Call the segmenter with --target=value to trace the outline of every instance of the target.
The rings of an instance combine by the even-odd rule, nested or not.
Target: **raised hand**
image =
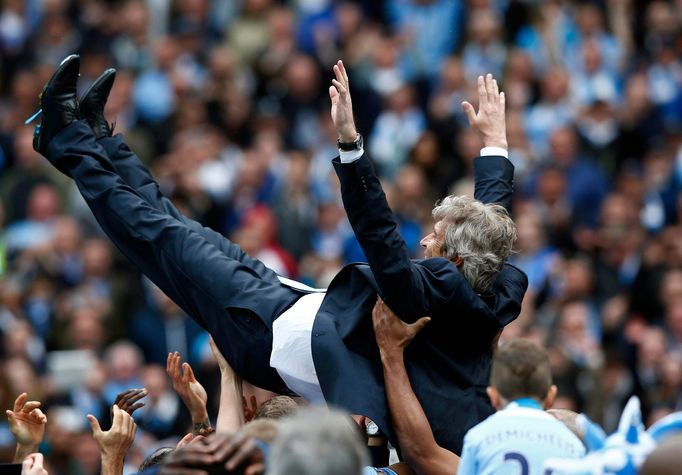
[[[504,92],[500,92],[496,81],[490,73],[485,78],[481,76],[478,77],[477,82],[479,101],[479,109],[477,113],[473,106],[468,102],[464,101],[462,105],[471,126],[481,134],[485,147],[494,147],[507,148],[505,110],[505,97]]]
[[[124,411],[131,415],[138,409],[144,406],[145,402],[136,402],[138,401],[147,395],[147,391],[144,387],[139,389],[129,389],[117,395],[114,404]]]
[[[41,403],[37,401],[28,401],[28,397],[27,393],[22,393],[15,400],[13,410],[6,411],[11,432],[14,436],[19,446],[27,446],[37,448],[42,441],[45,433],[45,429],[47,418],[40,409]]]
[[[171,380],[174,389],[190,412],[196,433],[202,433],[202,431],[210,428],[206,405],[207,401],[207,394],[204,388],[195,378],[192,368],[188,363],[184,362],[178,352],[173,353],[169,353],[167,360],[167,372]]]
[[[340,60],[332,67],[336,78],[332,80],[332,86],[329,87],[329,94],[331,101],[331,116],[341,142],[350,143],[356,140],[357,133],[354,122],[352,104],[349,87],[348,75],[343,62]]]
[[[107,475],[119,475],[122,473],[123,463],[127,452],[134,440],[137,427],[131,415],[114,405],[112,409],[113,416],[110,430],[106,431],[102,431],[98,420],[92,415],[88,415],[87,418],[90,424],[94,438],[99,448],[102,459],[102,474]]]
[[[430,317],[423,317],[412,324],[404,323],[379,297],[372,311],[372,318],[376,341],[380,349],[382,356],[389,353],[402,352],[414,338],[430,321]]]

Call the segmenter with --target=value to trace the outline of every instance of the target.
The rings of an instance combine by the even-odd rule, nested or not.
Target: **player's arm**
[[[359,150],[346,153],[342,152],[333,164],[340,181],[344,207],[355,235],[361,245],[380,290],[380,295],[403,320],[412,321],[428,312],[426,294],[429,293],[429,301],[448,300],[454,292],[453,285],[457,284],[456,279],[427,275],[429,271],[422,266],[417,266],[411,261],[407,246],[397,230],[397,222],[389,207],[382,187],[365,152]],[[357,135],[354,122],[347,73],[340,60],[334,67],[335,78],[329,90],[332,105],[331,114],[341,142],[352,143]],[[429,292],[425,292],[427,278],[429,282]]]
[[[512,200],[514,167],[508,159],[506,130],[505,99],[504,92],[500,92],[496,81],[490,73],[486,77],[479,76],[477,80],[479,103],[478,111],[468,102],[463,102],[463,107],[472,128],[480,134],[485,147],[481,152],[481,156],[475,159],[473,163],[475,184],[474,193],[475,198],[484,203],[494,203],[502,205],[510,212]]]
[[[434,438],[430,425],[421,405],[412,388],[404,363],[404,349],[414,337],[429,321],[429,317],[423,317],[413,324],[409,325],[401,321],[382,301],[378,300],[372,312],[374,330],[382,361],[387,397],[393,423],[403,455],[410,466],[420,475],[451,475],[456,472],[459,462],[459,456],[439,446]]]

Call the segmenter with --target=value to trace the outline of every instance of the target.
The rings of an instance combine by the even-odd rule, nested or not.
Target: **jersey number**
[[[529,475],[529,465],[527,460],[522,454],[515,452],[510,452],[505,454],[504,459],[505,462],[510,461],[517,461],[520,465],[521,471],[521,475]],[[551,470],[547,469],[543,475],[551,475]]]

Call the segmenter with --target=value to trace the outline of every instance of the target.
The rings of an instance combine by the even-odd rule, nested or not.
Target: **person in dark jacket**
[[[475,199],[450,196],[434,209],[434,232],[422,240],[426,259],[412,261],[396,228],[395,220],[354,125],[347,73],[340,60],[334,67],[335,78],[330,89],[333,121],[339,134],[340,155],[333,161],[348,218],[369,262],[346,266],[335,276],[328,289],[314,289],[281,277],[219,234],[183,216],[160,192],[157,184],[119,135],[114,137],[102,111],[116,72],[108,69],[78,101],[76,93],[79,59],[75,54],[64,61],[46,85],[41,96],[42,119],[33,144],[58,169],[72,178],[104,231],[124,255],[213,336],[220,350],[239,375],[257,386],[277,392],[293,392],[315,403],[327,403],[370,418],[395,442],[384,391],[381,361],[372,330],[371,312],[378,294],[406,323],[428,314],[434,322],[415,339],[404,357],[409,375],[439,444],[459,454],[465,431],[494,412],[485,393],[494,343],[502,328],[518,315],[527,283],[524,273],[505,263],[511,252],[516,231],[509,215],[513,185],[513,166],[506,158],[504,98],[492,76],[479,79],[479,112],[467,103],[463,105],[473,127],[481,133],[486,147],[474,162]]]

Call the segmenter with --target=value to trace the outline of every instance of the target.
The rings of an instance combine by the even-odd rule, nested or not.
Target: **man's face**
[[[420,245],[425,248],[424,254],[426,258],[441,256],[444,239],[444,231],[445,225],[442,220],[436,222],[433,229],[433,232],[426,236],[420,241]]]

